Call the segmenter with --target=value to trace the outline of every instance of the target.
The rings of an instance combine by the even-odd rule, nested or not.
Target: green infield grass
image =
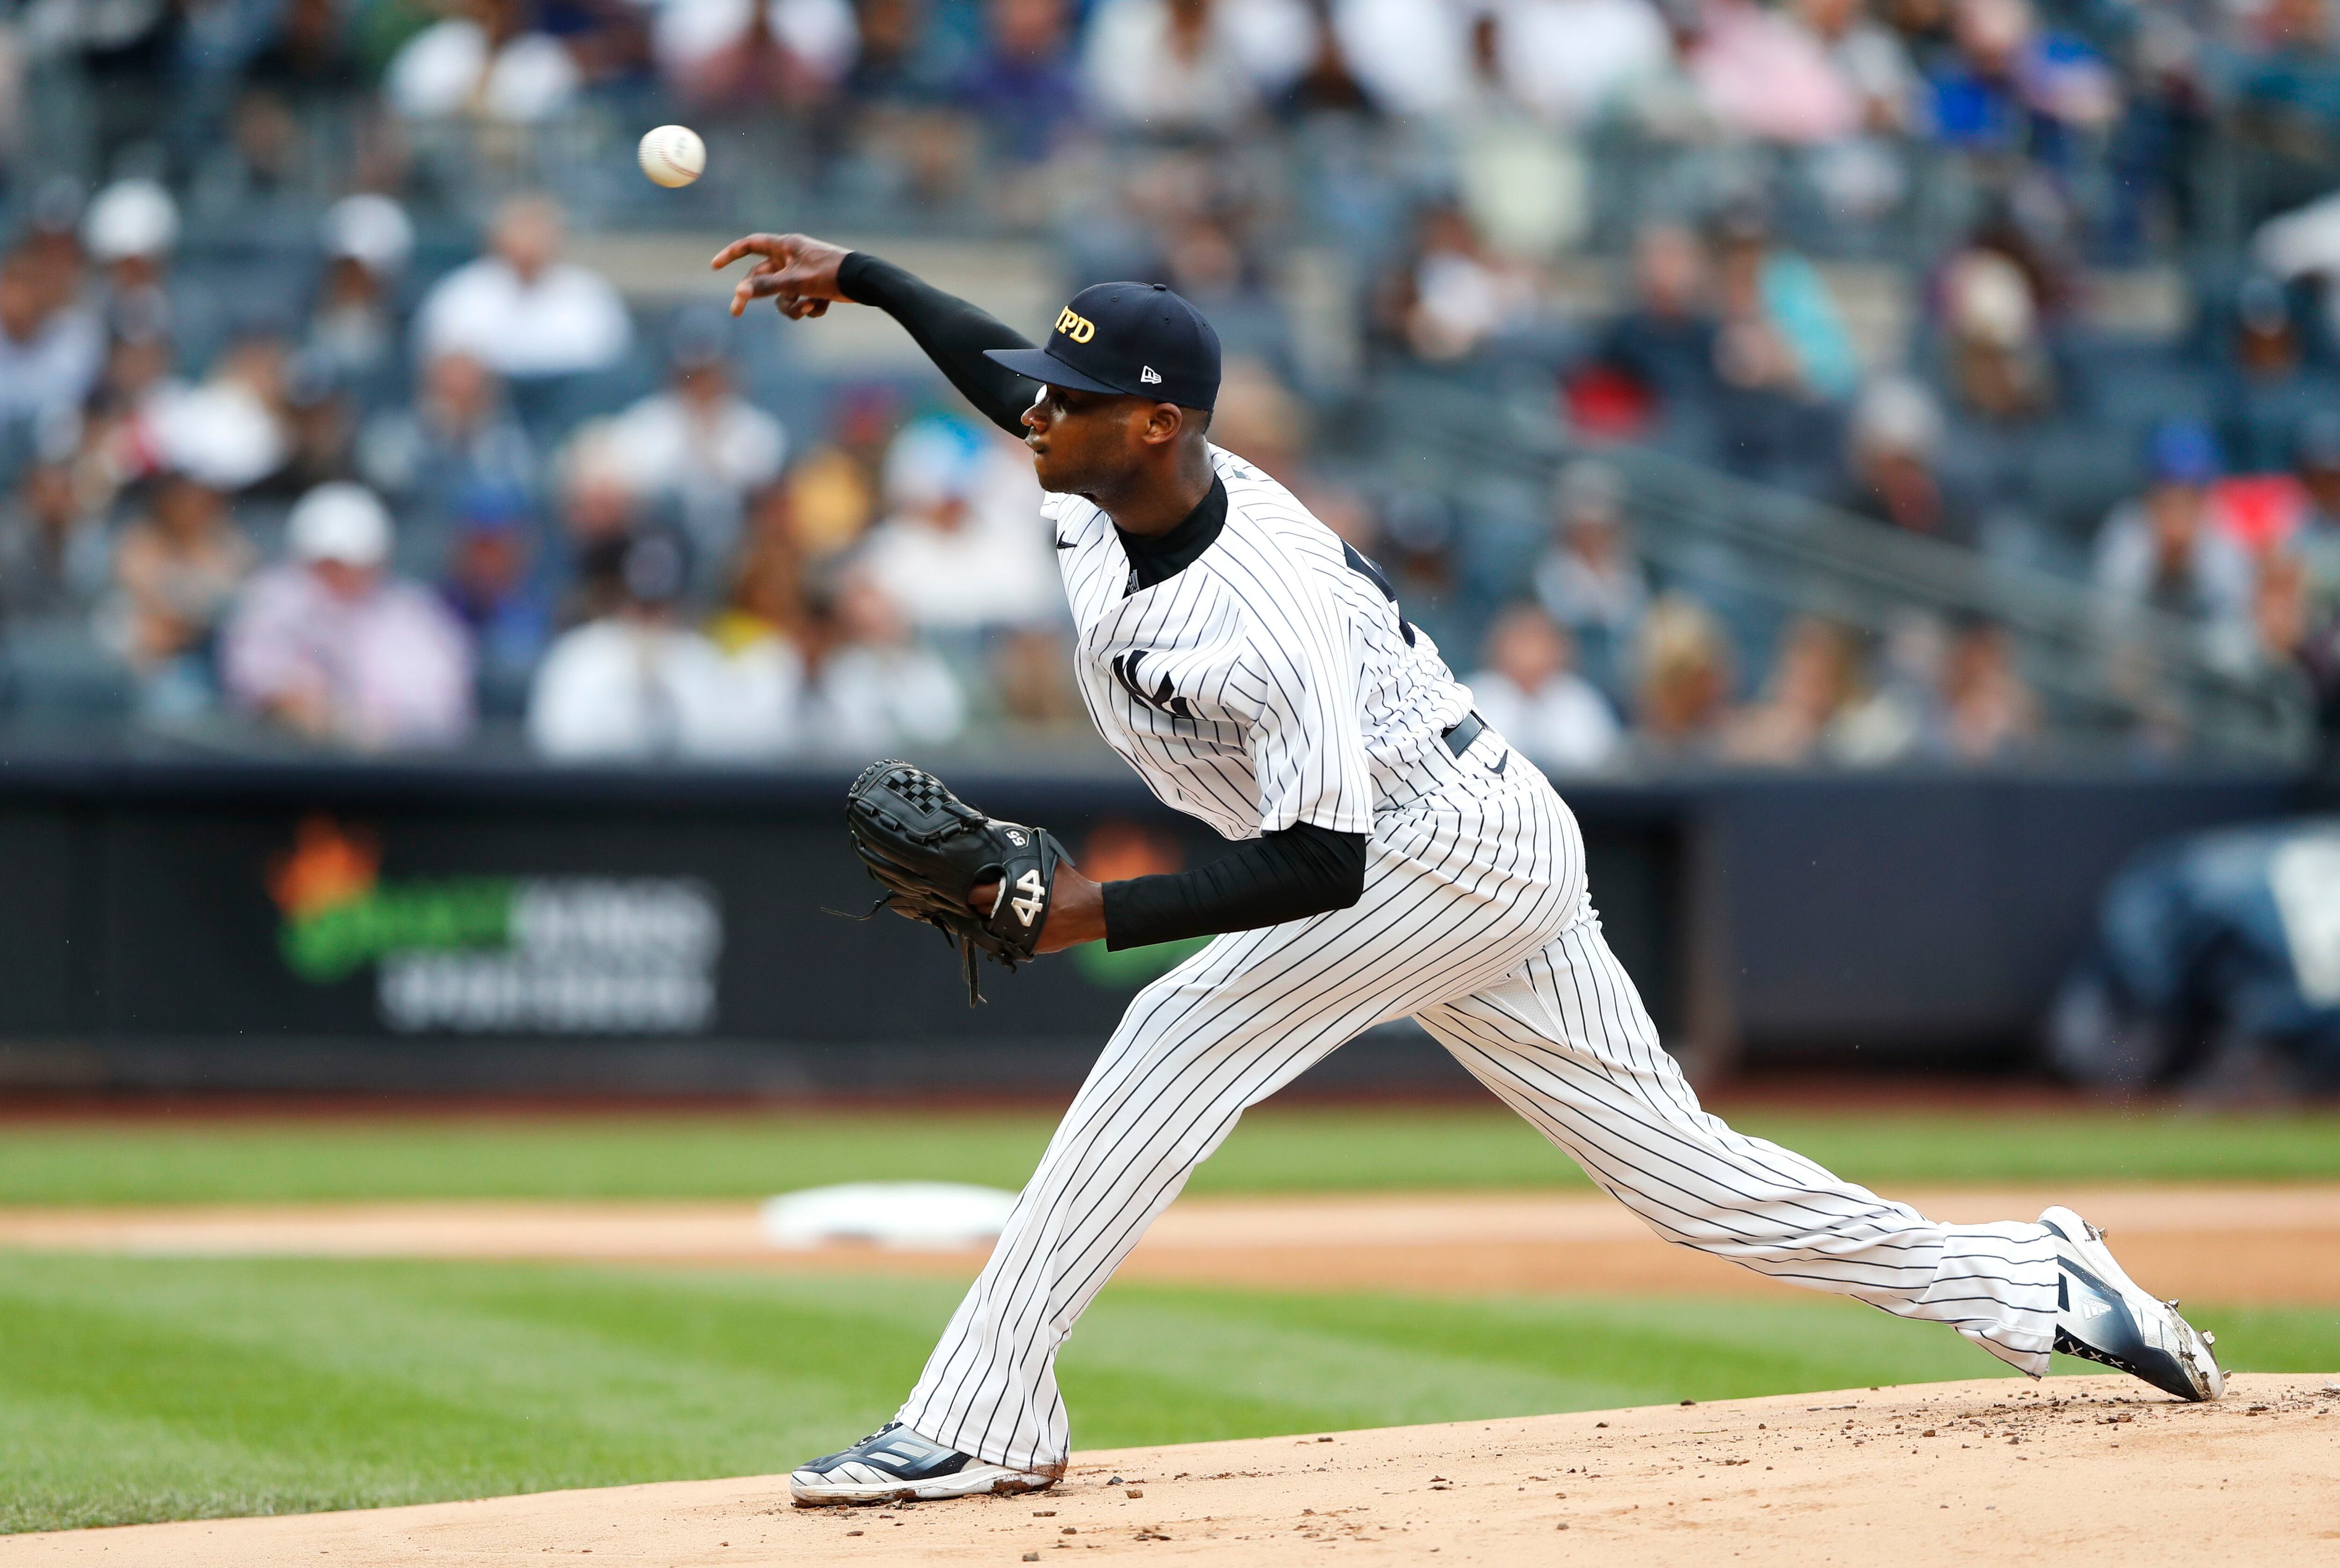
[[[0,1268],[0,1531],[372,1505],[562,1487],[777,1472],[870,1431],[907,1388],[959,1291],[950,1282],[458,1264],[127,1259],[8,1254]],[[1067,1346],[1062,1374],[1081,1446],[1210,1439],[2007,1374],[2007,1368],[1948,1332],[1831,1298],[1460,1301],[1113,1286]],[[2302,1371],[2340,1368],[2340,1325],[2327,1310],[2201,1311],[2239,1368]]]
[[[309,1121],[172,1119],[0,1124],[0,1204],[109,1204],[454,1197],[674,1198],[748,1196],[855,1179],[954,1179],[1018,1187],[1033,1167],[1055,1118],[1040,1111],[925,1114],[843,1111],[784,1115],[441,1116]],[[2154,1110],[2006,1113],[1868,1110],[1798,1113],[1766,1108],[1733,1119],[1867,1185],[2047,1181],[2340,1180],[2340,1116],[2212,1117]],[[1423,1108],[1263,1108],[1252,1114],[1190,1185],[1193,1192],[1226,1194],[1583,1187],[1581,1174],[1519,1119],[1493,1106]]]

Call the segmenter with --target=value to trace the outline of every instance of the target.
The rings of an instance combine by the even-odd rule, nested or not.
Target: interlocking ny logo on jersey
[[[1055,330],[1076,343],[1086,343],[1092,340],[1096,332],[1095,323],[1089,319],[1077,314],[1067,306],[1061,313],[1055,324]]]
[[[1139,665],[1145,650],[1139,650],[1119,654],[1110,663],[1116,680],[1143,705],[1180,719],[1196,720],[1198,716],[1186,698],[1175,694],[1171,679],[1166,675],[1162,677],[1158,685],[1150,690],[1143,683]]]

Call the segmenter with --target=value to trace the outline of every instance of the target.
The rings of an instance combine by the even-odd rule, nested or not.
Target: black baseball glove
[[[1057,866],[1070,861],[1060,842],[1045,830],[994,819],[959,799],[938,778],[906,761],[887,759],[866,768],[848,792],[848,828],[853,846],[870,875],[887,889],[878,907],[934,925],[961,949],[971,1006],[982,1000],[976,975],[978,951],[1011,970],[1032,958],[1046,925]],[[996,879],[999,891],[988,914],[977,915],[967,902],[973,888]]]

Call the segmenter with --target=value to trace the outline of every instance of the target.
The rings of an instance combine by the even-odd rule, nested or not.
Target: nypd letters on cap
[[[1221,376],[1221,348],[1215,331],[1193,305],[1163,285],[1126,282],[1097,284],[1082,291],[1058,313],[1043,347],[987,352],[987,357],[1009,369],[1050,385],[1103,393],[1125,393],[1206,411],[1214,407]]]

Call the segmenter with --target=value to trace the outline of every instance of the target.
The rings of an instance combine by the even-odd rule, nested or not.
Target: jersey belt
[[[1460,759],[1485,729],[1484,719],[1473,710],[1462,719],[1442,732],[1442,739],[1452,754]]]

